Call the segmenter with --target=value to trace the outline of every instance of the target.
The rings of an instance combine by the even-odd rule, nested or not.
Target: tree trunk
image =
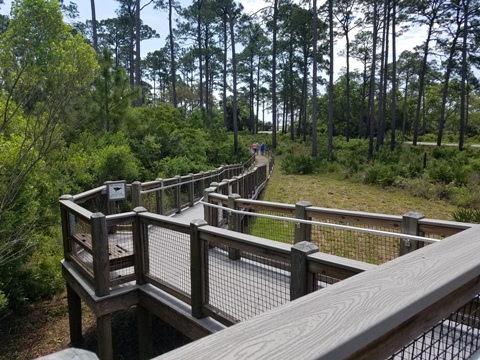
[[[313,47],[312,62],[313,66],[312,73],[312,157],[316,157],[318,153],[317,134],[317,47],[318,31],[317,8],[317,0],[313,0]]]
[[[392,0],[392,84],[391,95],[392,99],[391,108],[391,133],[390,150],[394,151],[395,147],[396,137],[395,131],[396,131],[396,90],[397,85],[396,80],[397,76],[396,63],[396,0]]]
[[[141,26],[140,7],[140,0],[136,0],[135,25],[136,48],[135,69],[135,84],[137,87],[141,87],[141,65],[140,44],[140,38],[141,40],[140,31]],[[141,106],[143,102],[143,96],[139,96],[141,97],[136,101],[136,106]]]
[[[373,157],[374,125],[375,111],[375,98],[374,100],[375,92],[375,82],[376,60],[377,34],[378,34],[377,17],[377,4],[378,3],[374,2],[374,19],[373,28],[372,61],[370,81],[369,98],[368,105],[369,115],[369,141],[368,160],[371,160]]]
[[[235,17],[234,10],[233,6],[234,6],[233,0],[230,0],[229,5],[229,22],[230,26],[231,48],[232,67],[233,85],[233,100],[232,104],[233,116],[233,121],[234,143],[234,152],[238,154],[238,136],[237,113],[237,69],[235,47],[235,38],[234,27]]]
[[[331,153],[333,150],[333,102],[333,94],[334,86],[333,88],[334,65],[334,43],[333,20],[333,0],[328,0],[328,8],[329,30],[329,57],[330,61],[329,68],[329,86],[328,93],[329,91],[328,120],[328,153]]]
[[[467,46],[468,24],[468,0],[461,0],[464,8],[464,24],[463,33],[462,56],[462,67],[461,71],[462,75],[461,88],[460,121],[459,147],[459,151],[463,151],[465,129],[466,99],[466,93],[467,71]]]
[[[92,24],[92,28],[93,46],[95,51],[98,52],[98,45],[97,26],[96,16],[95,7],[95,0],[91,0],[91,4]]]
[[[278,8],[278,0],[274,0],[273,19],[273,33],[272,56],[272,122],[273,126],[272,131],[272,148],[276,150],[276,139],[277,117],[277,103],[276,98],[277,94],[276,87],[276,76],[277,58],[276,60],[277,52],[277,30]]]
[[[171,60],[170,58],[171,72],[172,93],[173,101],[173,105],[176,109],[177,105],[176,81],[176,64],[174,48],[173,29],[173,24],[172,26],[173,18],[172,20],[173,10],[172,12],[173,7],[172,0],[169,0],[169,13],[168,17],[169,25],[170,47],[170,54]]]

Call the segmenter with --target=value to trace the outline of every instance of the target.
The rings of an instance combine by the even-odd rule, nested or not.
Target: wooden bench
[[[132,266],[134,266],[134,259],[133,252],[128,250],[117,244],[111,243],[109,240],[108,245],[109,253],[110,271],[112,271]],[[88,253],[93,255],[92,248],[92,243],[91,234],[85,233],[78,233],[73,235],[73,240],[83,249]]]

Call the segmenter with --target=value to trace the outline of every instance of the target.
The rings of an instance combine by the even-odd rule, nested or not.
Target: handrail
[[[160,360],[171,359],[220,359],[225,356],[257,359],[264,358],[296,358],[300,353],[303,359],[385,359],[413,339],[440,321],[480,292],[480,226],[475,226],[438,243],[416,251],[319,291],[313,293],[217,333],[156,358]],[[458,266],[459,260],[463,266]]]
[[[208,202],[200,201],[201,204],[211,207],[220,209],[226,211],[230,213],[239,214],[270,219],[274,219],[299,224],[320,225],[326,227],[347,230],[359,232],[368,233],[378,235],[384,235],[403,239],[407,239],[425,242],[426,243],[432,243],[441,241],[442,240],[413,235],[408,235],[400,233],[381,231],[373,229],[362,228],[351,226],[336,224],[315,221],[299,219],[295,218],[290,218],[279,216],[257,213],[253,213],[241,210],[237,210],[231,209],[226,210],[223,206],[216,205]]]

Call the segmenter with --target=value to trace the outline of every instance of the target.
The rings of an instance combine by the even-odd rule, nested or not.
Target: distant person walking
[[[257,155],[258,148],[258,144],[257,143],[253,143],[252,146],[252,150],[254,155]]]
[[[260,147],[262,157],[264,154],[265,149],[265,145],[262,141],[262,143]]]

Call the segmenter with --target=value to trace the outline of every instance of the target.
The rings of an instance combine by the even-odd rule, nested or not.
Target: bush
[[[387,165],[377,164],[368,168],[365,173],[364,182],[368,184],[375,184],[384,187],[393,185],[396,179],[397,175],[397,171],[396,167],[392,165]]]
[[[453,212],[452,213],[452,218],[456,221],[461,222],[476,223],[480,223],[480,210],[476,210],[463,208],[459,208]]]

